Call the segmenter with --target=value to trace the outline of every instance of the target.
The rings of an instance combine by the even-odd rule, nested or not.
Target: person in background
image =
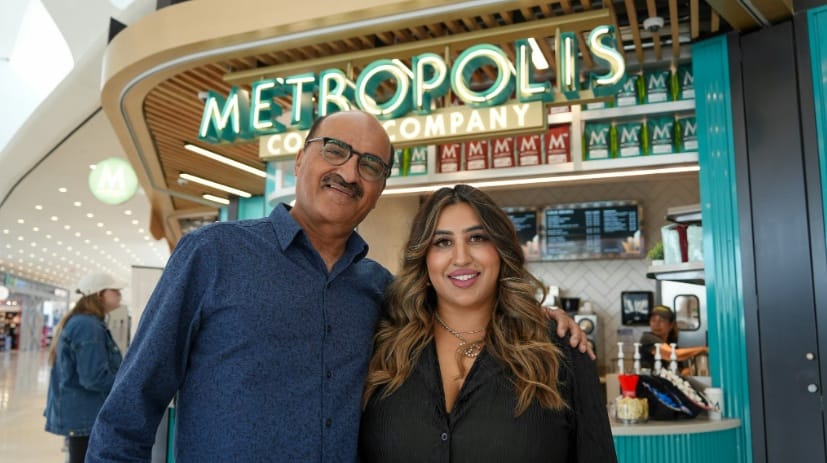
[[[263,461],[348,462],[356,461],[361,398],[383,291],[392,279],[391,272],[367,257],[368,245],[354,229],[376,205],[392,166],[393,148],[385,130],[375,117],[362,111],[342,111],[315,120],[295,160],[296,190],[295,205],[278,204],[268,218],[211,224],[184,235],[175,248],[139,322],[139,326],[112,391],[93,429],[87,462],[149,461],[159,421],[175,395],[175,460],[183,462],[259,462]],[[573,321],[564,326],[576,331]]]
[[[57,325],[49,353],[48,361],[51,368],[45,413],[46,420],[45,431],[68,437],[69,463],[82,463],[85,458],[90,433],[96,417],[112,387],[122,356],[104,321],[107,314],[121,305],[121,291],[126,285],[105,273],[94,273],[86,276],[79,282],[78,291],[81,295],[73,308],[64,315]]]
[[[593,361],[554,335],[540,303],[545,286],[526,270],[524,254],[509,217],[488,195],[466,184],[438,190],[422,205],[414,219],[399,274],[387,291],[386,316],[379,322],[363,400],[364,408],[360,434],[360,456],[364,463],[385,462],[557,462],[608,463],[616,461],[609,419]]]
[[[660,350],[663,368],[667,368],[671,358],[672,350],[670,343],[678,343],[679,332],[674,313],[670,308],[664,305],[656,305],[651,311],[649,317],[649,325],[651,331],[643,333],[640,339],[641,367],[654,370],[655,360],[655,343],[661,343]],[[684,361],[701,354],[708,354],[708,346],[676,348],[675,352],[679,363],[678,368],[679,373],[685,375],[690,372]]]

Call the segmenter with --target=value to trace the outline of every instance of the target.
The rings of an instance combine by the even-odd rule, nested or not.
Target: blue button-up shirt
[[[343,255],[330,272],[286,207],[280,204],[267,219],[214,224],[189,233],[178,243],[146,308],[111,393],[93,429],[87,462],[147,460],[160,417],[177,391],[175,453],[178,462],[355,461],[360,416],[360,402],[383,290],[393,277],[384,267],[365,257],[368,247],[362,238],[353,232]]]

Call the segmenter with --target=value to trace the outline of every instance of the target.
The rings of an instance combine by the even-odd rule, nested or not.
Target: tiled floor
[[[6,352],[0,352],[0,461],[20,463],[60,463],[65,461],[67,455],[62,451],[63,437],[44,432],[45,419],[42,414],[45,404],[49,373],[46,351]]]

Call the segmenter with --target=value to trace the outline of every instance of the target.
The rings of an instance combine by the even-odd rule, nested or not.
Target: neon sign
[[[309,129],[314,117],[344,110],[361,109],[384,121],[395,120],[412,114],[421,116],[457,110],[453,108],[436,110],[431,107],[433,101],[446,95],[449,90],[468,107],[475,109],[489,108],[504,105],[513,97],[520,103],[572,102],[614,95],[625,80],[625,60],[615,47],[614,27],[602,24],[591,31],[587,39],[587,47],[598,62],[608,69],[604,74],[589,73],[586,90],[581,90],[580,73],[576,53],[578,49],[577,35],[571,32],[557,33],[555,43],[557,58],[557,89],[548,82],[534,82],[529,40],[521,39],[515,42],[515,59],[513,63],[503,48],[490,44],[479,44],[464,50],[449,67],[442,57],[431,52],[413,56],[410,68],[398,59],[382,59],[369,63],[352,82],[341,69],[326,69],[317,74],[307,73],[253,82],[250,93],[233,86],[226,98],[210,89],[205,103],[198,135],[199,140],[211,143],[231,142]],[[473,89],[471,75],[484,66],[491,66],[497,72],[493,82],[484,90]],[[376,99],[380,86],[387,81],[395,82],[395,93],[381,102]],[[291,95],[293,103],[288,116],[274,98]]]

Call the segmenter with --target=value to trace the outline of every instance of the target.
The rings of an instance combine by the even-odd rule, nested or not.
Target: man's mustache
[[[323,177],[322,182],[324,186],[337,185],[351,192],[354,197],[358,199],[363,196],[364,192],[361,186],[357,183],[352,183],[346,182],[339,174],[331,173]]]

